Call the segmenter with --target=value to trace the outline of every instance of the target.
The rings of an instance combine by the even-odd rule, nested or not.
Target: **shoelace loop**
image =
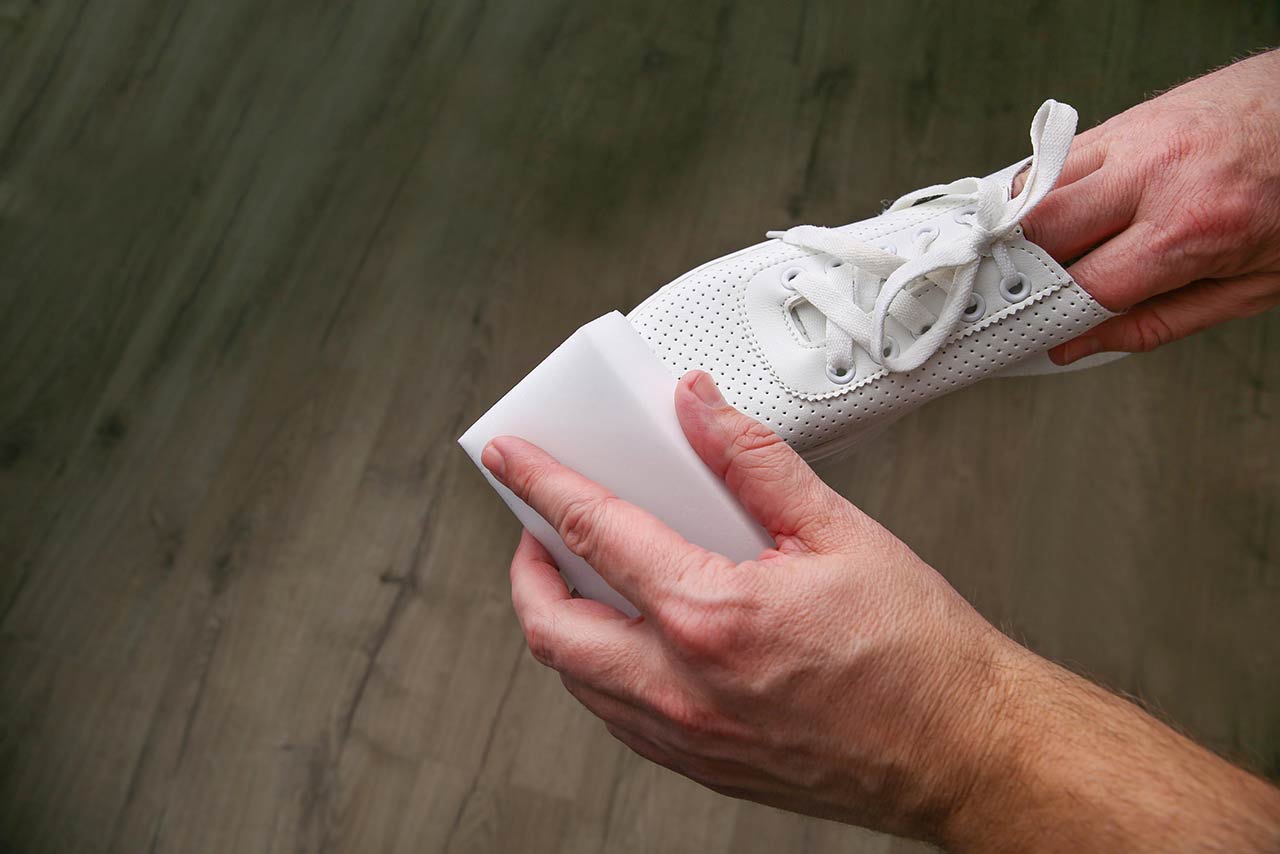
[[[929,247],[910,260],[836,230],[807,224],[767,233],[768,237],[841,261],[820,278],[803,273],[788,284],[825,316],[827,322],[826,367],[838,374],[851,368],[855,344],[865,350],[877,364],[894,373],[914,370],[935,354],[961,323],[971,297],[978,268],[983,257],[991,256],[1005,279],[1018,275],[1006,242],[1026,216],[1057,183],[1075,132],[1078,114],[1071,106],[1049,99],[1036,112],[1030,131],[1033,151],[1022,190],[1009,200],[1004,187],[991,180],[972,177],[919,189],[895,201],[887,211],[902,210],[925,198],[943,196],[963,198],[971,202],[972,212],[964,219],[969,227],[963,235],[947,241],[929,240]],[[886,347],[885,322],[890,315],[909,328],[922,330],[909,347]],[[934,318],[909,289],[921,283],[943,289],[946,294],[938,316]]]

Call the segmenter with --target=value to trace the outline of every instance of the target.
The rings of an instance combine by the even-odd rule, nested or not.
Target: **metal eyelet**
[[[793,283],[796,278],[800,276],[803,272],[802,268],[796,267],[792,267],[784,271],[781,275],[781,283],[786,290],[795,291]]]
[[[898,255],[895,244],[886,241],[885,243],[877,244],[876,248],[889,254]]]
[[[972,225],[971,218],[976,212],[976,207],[969,206],[958,210],[952,214],[953,221],[962,225]]]
[[[892,336],[885,336],[883,349],[881,354],[883,359],[891,359],[897,357],[900,351],[898,343]]]
[[[1024,300],[1030,293],[1030,287],[1025,275],[1020,273],[1002,278],[999,285],[1000,294],[1008,303],[1014,303]]]
[[[842,267],[845,263],[840,259],[836,258],[832,258],[827,261],[827,265],[828,269],[834,269]]]
[[[986,310],[986,304],[984,299],[981,294],[972,293],[969,302],[962,313],[961,317],[964,322],[971,323],[978,321],[985,316]]]
[[[933,225],[924,225],[917,229],[913,236],[913,240],[919,240],[923,238],[936,239],[939,233],[939,229]]]
[[[834,383],[840,385],[848,384],[855,377],[855,370],[851,367],[837,368],[828,364],[826,371],[828,378]]]

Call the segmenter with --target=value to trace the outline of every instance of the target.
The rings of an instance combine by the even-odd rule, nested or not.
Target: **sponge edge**
[[[568,583],[583,596],[609,604],[633,617],[639,612],[583,560],[568,549],[550,524],[492,477],[480,462],[481,451],[491,438],[512,434],[538,445],[560,461],[629,502],[647,510],[691,542],[737,561],[751,560],[775,544],[764,529],[749,516],[723,482],[702,463],[683,435],[672,404],[677,380],[622,315],[614,311],[580,328],[465,432],[457,441],[519,520],[550,552]]]

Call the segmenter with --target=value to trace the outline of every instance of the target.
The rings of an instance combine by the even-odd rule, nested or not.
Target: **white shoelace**
[[[962,219],[969,229],[961,236],[941,242],[926,232],[916,239],[917,257],[910,260],[833,229],[806,224],[766,235],[830,257],[824,276],[802,271],[787,283],[826,318],[826,352],[828,373],[837,378],[851,375],[855,345],[866,351],[876,363],[891,372],[912,371],[930,358],[957,329],[970,303],[977,270],[983,257],[992,256],[1006,282],[1019,275],[1010,258],[1006,241],[1024,218],[1056,184],[1075,132],[1077,113],[1071,106],[1047,99],[1036,113],[1030,131],[1033,151],[1024,186],[1018,195],[1006,201],[1006,188],[992,180],[969,177],[944,185],[926,187],[899,198],[887,211],[897,211],[930,197],[959,197],[971,202]],[[919,334],[906,348],[886,347],[885,323],[889,315]],[[947,293],[936,318],[915,295],[935,285]]]

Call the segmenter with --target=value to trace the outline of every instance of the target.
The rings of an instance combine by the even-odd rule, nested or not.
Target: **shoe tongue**
[[[810,343],[820,343],[824,341],[826,336],[826,318],[819,310],[806,300],[801,300],[794,304],[791,310],[796,327],[803,337]]]

